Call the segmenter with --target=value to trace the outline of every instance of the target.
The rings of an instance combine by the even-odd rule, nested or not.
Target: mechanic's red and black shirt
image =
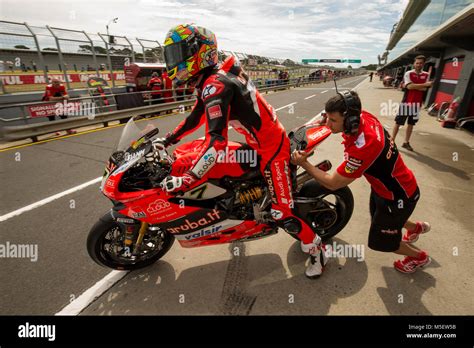
[[[417,186],[416,180],[412,172],[405,164],[395,144],[388,133],[376,117],[365,111],[362,111],[360,126],[357,135],[343,135],[345,148],[344,157],[344,162],[337,168],[337,172],[344,177],[353,178],[358,178],[364,175],[371,185],[376,194],[385,199],[392,200],[403,198],[410,198],[416,190]]]

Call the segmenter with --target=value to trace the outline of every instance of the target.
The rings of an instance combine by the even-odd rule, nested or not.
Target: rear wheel
[[[112,219],[105,220],[101,219],[94,225],[89,233],[87,241],[87,249],[90,256],[99,265],[118,270],[132,270],[142,268],[151,265],[165,255],[171,247],[174,241],[174,236],[168,233],[160,231],[152,231],[148,230],[145,235],[139,251],[133,256],[132,251],[124,247],[125,229],[124,225]]]
[[[295,198],[295,207],[300,217],[305,220],[320,237],[324,240],[330,239],[339,233],[346,225],[352,216],[354,205],[353,195],[348,186],[334,191],[330,191],[322,186],[314,180],[310,180],[304,184],[297,196]],[[291,235],[295,238],[298,239],[295,235]]]

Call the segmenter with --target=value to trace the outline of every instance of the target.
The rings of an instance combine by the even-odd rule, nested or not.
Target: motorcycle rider
[[[228,126],[230,125],[238,132],[244,135],[249,146],[253,148],[261,158],[260,170],[265,179],[271,195],[272,205],[271,213],[278,226],[282,227],[289,233],[294,234],[300,239],[302,251],[310,255],[310,262],[305,273],[308,278],[318,278],[322,273],[327,260],[321,240],[303,220],[294,215],[290,174],[290,143],[283,126],[278,120],[273,107],[266,102],[234,57],[229,57],[219,67],[216,37],[210,30],[194,25],[183,24],[170,29],[165,39],[164,53],[168,75],[178,86],[187,83],[197,88],[197,99],[190,114],[164,139],[164,145],[168,146],[176,143],[205,123],[206,127],[206,136],[200,151],[190,169],[182,176],[168,176],[162,183],[162,188],[171,193],[187,191],[208,174],[210,170],[217,162],[218,153],[225,150],[228,140]]]

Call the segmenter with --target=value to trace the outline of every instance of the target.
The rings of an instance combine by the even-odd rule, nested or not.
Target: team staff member
[[[148,83],[147,86],[148,89],[151,90],[151,97],[153,101],[153,103],[162,103],[164,102],[162,98],[162,87],[163,83],[158,73],[157,72],[153,72],[151,78]]]
[[[395,124],[392,135],[393,140],[395,140],[400,126],[403,126],[408,118],[408,124],[405,137],[405,141],[401,146],[413,152],[413,147],[409,143],[413,128],[419,118],[419,114],[423,101],[425,91],[432,86],[432,82],[429,80],[429,73],[422,70],[426,60],[425,56],[419,54],[414,61],[414,69],[406,72],[403,78],[405,92],[400,107],[399,112],[395,119]]]
[[[417,240],[420,234],[427,232],[430,228],[429,224],[424,222],[413,223],[407,220],[414,210],[420,195],[416,180],[411,170],[407,168],[393,141],[376,117],[362,110],[360,99],[355,91],[344,91],[328,100],[325,106],[327,117],[327,125],[333,133],[343,133],[343,143],[345,147],[344,162],[338,167],[336,172],[330,174],[316,168],[307,161],[308,154],[301,152],[292,153],[292,162],[301,166],[319,182],[328,189],[335,190],[347,186],[356,179],[364,175],[371,185],[372,189],[370,200],[370,211],[372,219],[368,244],[371,249],[384,252],[392,252],[406,256],[403,260],[399,260],[394,263],[394,267],[399,271],[405,273],[412,273],[418,268],[427,265],[431,260],[427,253],[409,245]],[[402,227],[408,229],[402,240]]]
[[[45,92],[43,96],[42,101],[55,101],[60,102],[69,100],[69,96],[64,85],[62,85],[59,79],[53,78],[50,85],[47,85]],[[77,133],[74,129],[70,129],[66,131],[69,134],[75,134]],[[51,121],[55,121],[55,114],[47,117]],[[68,115],[59,114],[61,119],[66,119]],[[57,132],[55,133],[58,135],[61,133]]]

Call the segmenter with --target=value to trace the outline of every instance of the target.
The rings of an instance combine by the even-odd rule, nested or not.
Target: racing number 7
[[[201,199],[207,187],[207,185],[203,185],[202,187],[199,187],[194,190],[190,191],[190,196],[196,195],[195,199]]]

